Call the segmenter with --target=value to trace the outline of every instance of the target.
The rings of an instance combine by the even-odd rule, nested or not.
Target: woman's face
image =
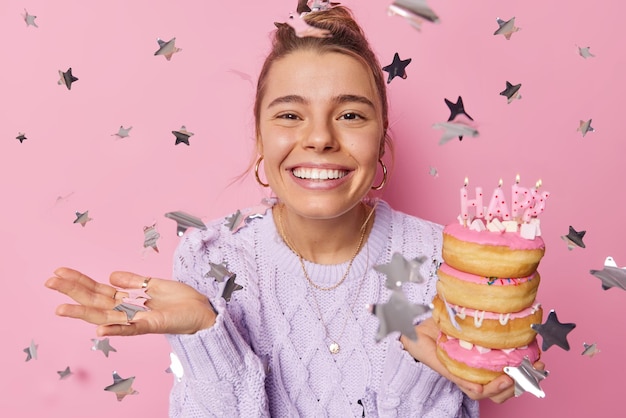
[[[347,55],[333,52],[296,51],[273,63],[266,80],[265,94],[261,102],[259,117],[259,150],[264,159],[264,168],[267,181],[274,192],[290,211],[307,218],[328,219],[344,214],[354,207],[370,190],[375,176],[384,134],[380,100],[367,67],[358,60]]]

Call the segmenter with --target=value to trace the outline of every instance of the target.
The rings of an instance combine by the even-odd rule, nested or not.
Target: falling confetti
[[[144,239],[143,248],[151,248],[158,253],[159,251],[157,245],[157,241],[160,237],[160,233],[156,229],[156,223],[149,226],[144,226],[143,230],[144,234]]]
[[[135,395],[139,393],[132,388],[135,377],[126,378],[126,379],[120,377],[118,373],[114,370],[113,377],[114,383],[104,388],[105,391],[115,392],[118,401],[122,401],[126,395]]]
[[[27,139],[27,136],[26,138],[25,133],[18,132],[18,136],[17,134],[16,139],[20,141],[20,143],[24,143],[22,142]]]
[[[113,310],[126,313],[128,322],[132,321],[137,312],[149,310],[145,307],[132,303],[128,303],[124,302],[114,307]]]
[[[208,273],[207,271],[206,277],[213,277],[217,282],[221,283],[228,279],[232,276],[234,276],[234,273],[230,272],[227,267],[224,263],[218,264],[213,263],[209,261],[209,265],[210,269]]]
[[[506,86],[505,90],[501,91],[499,94],[506,97],[507,99],[507,104],[510,104],[513,100],[518,99],[518,100],[522,98],[521,93],[520,95],[519,91],[522,85],[518,84],[514,85],[508,81],[506,81]]]
[[[35,20],[37,17],[38,16],[30,15],[26,9],[24,9],[24,14],[22,15],[27,27],[30,26],[34,26],[32,27],[38,28],[38,26],[35,21]]]
[[[399,253],[393,253],[390,263],[373,266],[375,270],[384,274],[387,276],[386,283],[386,287],[393,290],[399,290],[404,283],[424,283],[424,278],[421,274],[420,269],[422,265],[427,259],[427,257],[422,256],[409,260]]]
[[[125,128],[122,126],[120,126],[117,133],[112,134],[112,136],[116,136],[120,138],[125,138],[129,136],[129,133],[132,128],[132,126]]]
[[[401,60],[398,53],[396,52],[393,59],[392,63],[381,69],[389,73],[387,81],[387,85],[396,77],[400,77],[403,79],[407,78],[406,70],[405,70],[412,60],[411,57],[405,60]]]
[[[68,90],[71,90],[72,83],[78,81],[78,78],[73,75],[72,73],[72,69],[71,67],[65,72],[64,72],[60,70],[58,72],[60,77],[58,83],[60,85],[65,85]]]
[[[243,287],[236,283],[235,284],[236,274],[232,274],[225,283],[221,296],[227,301],[225,302],[229,302],[232,296],[233,292],[238,291],[243,289]]]
[[[34,340],[31,340],[31,342],[29,346],[22,350],[27,354],[27,356],[25,360],[27,362],[31,360],[32,359],[37,360],[38,352],[38,345],[35,344]]]
[[[579,125],[577,129],[577,131],[581,132],[583,137],[589,132],[595,132],[595,129],[591,126],[592,120],[593,119],[590,119],[586,121],[580,120]]]
[[[581,355],[587,356],[590,358],[594,357],[596,354],[600,353],[600,351],[597,347],[596,343],[590,344],[584,343],[583,341],[583,345],[584,349]]]
[[[175,144],[176,145],[183,143],[189,146],[190,145],[189,140],[190,137],[194,135],[194,133],[187,131],[185,126],[184,125],[177,131],[172,131],[172,134],[176,137]]]
[[[379,319],[379,326],[376,340],[379,341],[386,337],[389,333],[398,331],[403,335],[413,340],[417,340],[417,336],[414,325],[415,318],[422,314],[431,310],[431,307],[424,305],[412,304],[401,291],[393,291],[387,303],[370,305],[369,311]]]
[[[512,35],[513,34],[521,29],[515,26],[515,16],[509,20],[505,21],[499,18],[496,19],[497,23],[499,27],[494,33],[494,35],[503,35],[509,41]]]
[[[427,4],[426,0],[395,0],[388,8],[388,13],[390,16],[397,15],[405,18],[410,25],[419,31],[421,28],[424,21],[435,23],[439,23],[439,18],[431,8]]]
[[[166,42],[159,38],[156,39],[159,45],[159,49],[153,54],[156,56],[161,55],[165,57],[167,61],[171,60],[173,54],[182,51],[182,49],[175,46],[176,37],[175,37]]]
[[[460,141],[466,136],[473,137],[477,137],[479,134],[478,130],[468,125],[462,123],[456,122],[443,122],[441,123],[437,123],[433,125],[433,128],[440,129],[444,129],[444,132],[441,137],[439,141],[439,145],[442,145],[448,142],[452,139],[458,137]]]
[[[542,351],[547,351],[552,345],[556,345],[569,352],[570,347],[566,337],[577,325],[573,323],[563,323],[559,322],[555,311],[551,310],[545,323],[543,324],[532,324],[531,327],[543,338],[542,347]]]
[[[548,371],[535,369],[526,356],[518,367],[508,366],[504,368],[504,372],[514,380],[515,384],[515,396],[517,397],[521,396],[524,392],[528,392],[539,398],[544,398],[545,394],[538,383],[544,379],[549,375]]]
[[[450,111],[450,115],[447,122],[453,121],[458,115],[464,115],[468,118],[473,121],[473,118],[465,112],[463,101],[461,96],[458,96],[457,102],[455,104],[446,98],[444,100]]]
[[[172,373],[175,377],[178,382],[182,381],[182,377],[184,376],[184,370],[181,362],[178,357],[175,353],[171,352],[170,355],[170,366],[166,369],[166,373]]]
[[[95,351],[102,351],[106,358],[110,357],[109,356],[109,352],[113,351],[114,352],[118,352],[115,348],[110,345],[109,338],[105,338],[101,340],[99,339],[90,339],[93,343],[92,350]]]
[[[90,211],[86,211],[82,213],[80,212],[75,212],[76,218],[73,222],[74,224],[79,223],[83,227],[85,227],[86,223],[93,220],[94,219],[90,218],[88,212]]]
[[[578,47],[579,55],[584,58],[586,59],[591,57],[595,57],[595,55],[590,52],[590,47]]]
[[[590,274],[600,279],[602,283],[602,289],[607,290],[613,287],[620,288],[626,291],[626,268],[619,268],[612,257],[608,256],[605,260],[604,266],[602,270],[590,270]]]
[[[569,230],[568,234],[560,237],[567,243],[568,250],[572,250],[576,247],[584,248],[586,247],[583,241],[583,237],[584,237],[587,231],[577,231],[571,226],[569,226]]]
[[[431,166],[429,166],[429,175],[433,177],[438,177],[438,171],[435,167]]]
[[[60,380],[62,380],[72,375],[73,374],[71,371],[69,366],[67,366],[64,370],[60,371],[57,371]]]
[[[177,211],[173,212],[169,212],[164,215],[166,217],[172,219],[177,222],[177,234],[179,237],[183,236],[186,230],[190,227],[199,228],[197,229],[206,230],[206,226],[201,219],[194,216],[181,211]]]

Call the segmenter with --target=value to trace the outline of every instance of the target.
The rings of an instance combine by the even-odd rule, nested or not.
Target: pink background
[[[3,43],[0,151],[2,320],[0,412],[22,415],[58,417],[166,415],[172,375],[163,372],[169,365],[169,347],[162,336],[110,339],[117,351],[108,357],[91,350],[94,326],[55,317],[53,308],[66,299],[42,287],[57,265],[71,265],[105,282],[111,270],[124,269],[151,276],[170,277],[171,255],[178,241],[174,222],[162,216],[168,211],[183,210],[209,220],[258,202],[265,194],[250,175],[232,183],[247,168],[253,152],[253,83],[268,45],[267,34],[295,8],[296,1],[149,1],[5,0],[0,3],[0,37]],[[602,268],[606,256],[613,256],[621,267],[626,264],[623,240],[625,225],[623,110],[625,54],[620,30],[624,8],[619,0],[541,2],[489,0],[479,2],[430,0],[429,4],[441,17],[440,25],[426,23],[419,33],[400,17],[385,13],[391,1],[346,1],[366,30],[383,66],[390,63],[395,52],[414,61],[407,67],[408,79],[395,78],[389,86],[392,129],[397,151],[393,179],[383,196],[398,209],[442,223],[452,222],[458,214],[459,190],[466,175],[489,196],[501,177],[507,194],[517,172],[527,188],[540,178],[551,195],[541,221],[548,250],[540,268],[543,279],[538,298],[546,310],[555,309],[561,321],[578,324],[569,336],[570,352],[553,346],[542,356],[552,374],[541,384],[547,395],[542,401],[528,394],[500,405],[483,402],[483,417],[622,416],[623,329],[626,323],[626,294],[620,289],[604,290],[588,270]],[[481,136],[437,145],[442,132],[431,127],[449,117],[444,97],[454,101],[461,94]],[[114,369],[123,377],[137,376],[133,386],[139,393],[120,402],[102,388],[112,383]],[[169,61],[154,56],[158,38],[176,38],[181,51]],[[569,251],[561,238],[571,225],[586,232],[586,248]],[[494,34],[497,18],[513,18],[521,29],[508,40]],[[143,248],[143,227],[157,222],[159,253]],[[499,93],[508,81],[522,84],[521,99],[509,104]],[[78,78],[71,91],[57,84],[59,71],[71,67]],[[194,134],[187,145],[175,146],[172,132],[184,125]],[[583,342],[597,343],[601,352],[593,358],[582,356]],[[84,227],[73,223],[75,211],[88,211],[93,220]],[[580,121],[592,118],[595,130],[584,137],[577,130]],[[39,347],[37,360],[24,362],[31,338]],[[21,16],[26,6],[40,28],[27,27]],[[113,137],[120,125],[133,127],[128,138]],[[75,375],[61,381],[56,372],[70,366]],[[583,59],[576,47],[590,47],[595,58]],[[22,144],[15,138],[20,131],[28,136]]]

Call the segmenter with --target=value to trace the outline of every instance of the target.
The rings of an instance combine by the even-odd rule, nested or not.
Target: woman
[[[345,7],[306,14],[308,24],[331,31],[330,38],[298,38],[291,27],[279,24],[270,53],[259,76],[255,109],[258,157],[255,167],[258,183],[270,187],[278,202],[261,218],[254,219],[234,234],[220,219],[208,225],[206,231],[194,230],[183,238],[174,257],[174,280],[150,279],[127,272],[112,273],[109,285],[101,284],[73,270],[61,267],[45,285],[72,297],[79,305],[60,305],[56,314],[81,319],[98,325],[97,332],[100,336],[164,333],[184,366],[184,378],[172,388],[170,416],[382,416],[455,417],[479,415],[476,399],[490,398],[500,403],[513,395],[513,382],[505,375],[482,387],[451,376],[435,357],[436,329],[432,319],[425,319],[416,326],[417,342],[395,332],[376,342],[379,320],[365,306],[385,303],[392,292],[385,287],[385,277],[372,267],[389,263],[394,252],[409,258],[427,257],[421,269],[425,284],[407,283],[402,289],[412,303],[427,304],[432,300],[441,248],[441,227],[393,210],[384,202],[367,200],[370,190],[384,188],[387,175],[382,158],[387,143],[388,113],[384,79],[379,64],[359,26]],[[146,288],[151,298],[145,305],[151,310],[137,312],[129,323],[127,314],[113,309],[132,289]],[[224,299],[218,279],[234,273],[241,288]],[[383,170],[381,184],[374,184],[379,164]]]

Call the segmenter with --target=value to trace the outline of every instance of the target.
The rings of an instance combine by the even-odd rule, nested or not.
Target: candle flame
[[[498,186],[500,189],[502,186],[503,182],[502,178],[500,178]]]
[[[536,183],[535,188],[537,189],[541,187],[542,185],[542,181],[540,178]]]
[[[469,183],[467,175],[464,180],[464,187],[468,187],[467,186]]]
[[[518,184],[520,183],[520,176],[521,175],[517,174],[515,179],[515,183]]]

